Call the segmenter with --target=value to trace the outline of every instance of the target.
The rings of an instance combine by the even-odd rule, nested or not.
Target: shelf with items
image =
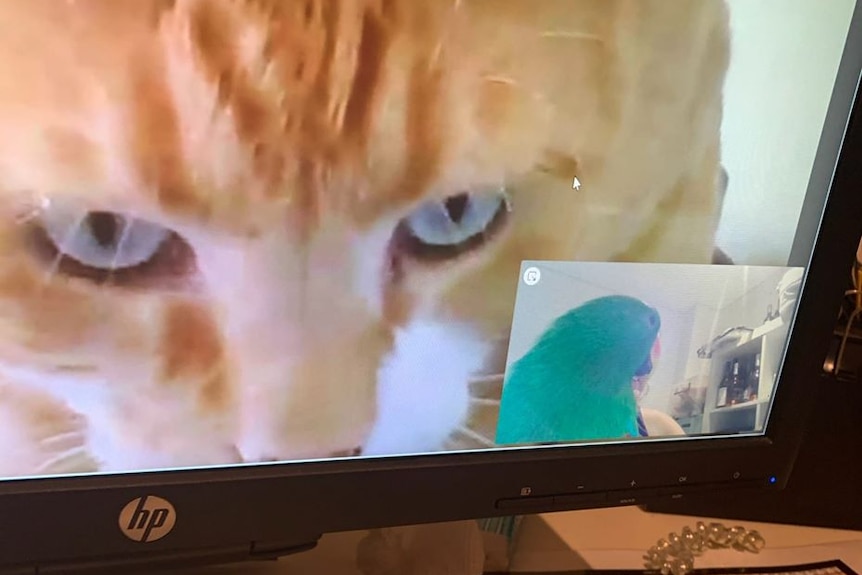
[[[764,400],[753,400],[715,408],[711,411],[718,412],[729,411],[747,409],[752,409],[757,407],[762,404],[770,402],[766,399]]]
[[[706,395],[703,424],[703,433],[737,433],[758,431],[764,428],[773,392],[778,366],[786,339],[786,327],[776,324],[770,329],[756,332],[756,336],[734,347],[716,352],[711,359],[709,374],[710,380]]]

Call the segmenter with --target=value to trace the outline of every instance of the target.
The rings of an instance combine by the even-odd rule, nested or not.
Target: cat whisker
[[[486,383],[496,383],[504,379],[504,374],[500,373],[495,374],[491,374],[472,377],[470,380],[471,383],[481,384]]]
[[[114,278],[114,273],[117,268],[117,264],[120,260],[123,254],[123,251],[130,236],[130,231],[135,221],[129,218],[125,223],[120,239],[117,245],[116,251],[112,259],[106,283],[111,284]]]
[[[19,215],[14,218],[14,224],[19,225],[28,223],[38,218],[41,213],[41,210],[34,208],[27,212]]]
[[[48,198],[40,195],[34,200],[28,201],[26,205],[22,207],[22,212],[15,216],[14,221],[17,224],[26,224],[38,218],[43,212],[49,208],[51,203]]]
[[[517,85],[518,83],[513,79],[505,76],[495,75],[485,75],[482,79],[487,82],[492,83],[499,83],[509,85]]]
[[[40,445],[53,451],[63,450],[64,452],[73,449],[78,449],[85,444],[85,434],[80,431],[74,431],[51,436],[41,441]]]
[[[495,374],[472,378],[468,383],[471,399],[471,401],[478,400],[485,400],[498,401],[502,395],[503,383],[504,378],[502,374]]]
[[[546,31],[539,34],[543,38],[561,39],[578,41],[593,42],[603,44],[605,43],[604,39],[598,35],[589,33],[565,31]]]
[[[50,370],[56,373],[71,373],[80,374],[93,373],[98,371],[97,366],[93,365],[59,365]]]
[[[469,428],[464,426],[461,426],[456,429],[456,433],[466,436],[469,439],[487,447],[497,447],[497,444],[493,441],[484,436]]]
[[[43,462],[36,471],[37,474],[63,474],[92,472],[96,470],[96,465],[83,446],[59,454]]]
[[[443,47],[442,41],[435,46],[435,47],[431,57],[429,61],[429,67],[432,68],[437,66],[439,62],[442,53]]]
[[[67,246],[74,238],[80,230],[89,214],[84,212],[70,229],[63,239],[57,247],[57,254],[48,268],[46,275],[45,284],[49,283],[58,270],[61,262],[65,256]]]
[[[482,398],[470,397],[470,403],[474,405],[481,406],[495,407],[500,405],[501,400],[496,399]]]
[[[487,75],[482,78],[485,82],[492,83],[502,84],[513,88],[517,88],[544,105],[553,106],[547,97],[542,92],[525,89],[522,84],[512,78],[496,75]]]

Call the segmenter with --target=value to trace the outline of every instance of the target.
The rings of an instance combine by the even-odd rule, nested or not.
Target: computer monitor
[[[284,0],[8,0],[0,4],[0,375],[0,561],[17,572],[179,561],[261,558],[304,549],[323,532],[643,502],[710,489],[780,488],[789,474],[805,414],[802,391],[820,370],[842,285],[835,266],[853,255],[862,226],[858,155],[862,146],[855,96],[862,61],[859,8],[853,0]]]
[[[706,517],[727,518],[745,521],[761,521],[862,531],[862,491],[858,489],[859,455],[862,451],[862,435],[858,427],[858,414],[862,399],[862,335],[859,323],[860,282],[858,278],[862,265],[862,244],[854,264],[836,270],[837,275],[844,276],[847,293],[840,308],[829,352],[824,362],[824,374],[818,384],[806,386],[805,402],[811,405],[803,439],[800,445],[792,472],[784,489],[767,492],[760,491],[745,493],[704,492],[680,501],[667,500],[646,505],[649,511]],[[852,269],[854,277],[846,277],[847,269]]]

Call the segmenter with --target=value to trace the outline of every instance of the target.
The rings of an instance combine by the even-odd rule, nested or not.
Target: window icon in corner
[[[119,518],[119,526],[124,535],[133,541],[145,543],[153,542],[161,539],[172,531],[176,522],[176,513],[172,504],[166,500],[153,496],[144,496],[128,503],[121,512]]]
[[[524,276],[524,283],[528,286],[534,286],[538,284],[541,280],[541,272],[538,268],[534,267],[530,267],[525,271]]]

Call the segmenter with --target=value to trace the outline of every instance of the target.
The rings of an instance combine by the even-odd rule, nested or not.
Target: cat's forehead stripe
[[[428,194],[452,157],[452,104],[446,96],[452,89],[452,56],[440,38],[446,3],[350,2],[224,2],[188,0],[150,4],[156,17],[139,24],[106,12],[101,17],[127,27],[130,40],[98,66],[122,88],[91,96],[100,89],[86,73],[72,76],[85,92],[87,113],[122,119],[106,128],[109,137],[86,140],[75,130],[55,130],[54,154],[81,173],[95,161],[92,172],[102,178],[107,194],[126,197],[131,190],[168,215],[188,218],[250,234],[281,214],[286,226],[309,228],[324,210],[343,209],[359,227],[375,223],[382,214],[410,206]],[[380,162],[389,164],[382,178],[371,154],[395,140],[405,143],[401,152],[383,151]]]
[[[143,184],[158,194],[159,203],[168,210],[184,212],[199,209],[200,199],[182,159],[179,122],[176,109],[170,99],[165,81],[156,68],[150,68],[142,64],[136,73],[132,104],[135,123],[131,143],[136,167]]]
[[[389,52],[392,33],[383,14],[371,10],[369,1],[344,4],[339,2],[309,3],[285,1],[271,4],[199,2],[177,4],[174,9],[162,12],[160,23],[167,65],[186,66],[187,73],[171,78],[175,84],[165,88],[175,95],[189,92],[186,82],[200,82],[207,88],[197,94],[212,94],[213,101],[196,101],[178,110],[178,138],[189,138],[188,132],[216,132],[223,139],[216,147],[228,145],[235,138],[237,151],[229,161],[236,162],[233,175],[222,177],[215,187],[234,181],[239,189],[219,189],[217,199],[191,186],[211,184],[197,179],[190,184],[172,165],[165,166],[160,199],[168,210],[188,211],[198,202],[219,200],[219,206],[197,207],[199,214],[211,218],[226,210],[233,219],[252,209],[251,204],[277,202],[283,207],[302,214],[293,221],[314,221],[322,203],[352,205],[356,197],[323,201],[321,194],[335,194],[328,179],[367,163],[368,146],[385,87],[382,71]],[[215,131],[216,122],[226,121],[231,131]],[[165,114],[158,129],[168,134],[170,128]],[[200,113],[208,105],[214,106],[210,117]],[[203,171],[224,170],[224,166],[211,165]],[[216,161],[204,155],[206,163]]]

